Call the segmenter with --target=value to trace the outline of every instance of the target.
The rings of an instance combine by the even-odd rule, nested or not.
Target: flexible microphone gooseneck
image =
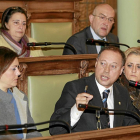
[[[134,81],[130,80],[129,83],[129,85],[137,88],[140,88],[140,83],[139,83],[136,81]]]
[[[140,116],[135,112],[127,110],[121,110],[111,109],[99,107],[97,106],[93,106],[85,104],[79,104],[78,107],[81,108],[87,109],[90,110],[96,110],[109,112],[110,111],[114,111],[116,113],[121,113],[131,115],[136,118],[139,122],[140,124]]]
[[[74,46],[70,44],[62,42],[43,42],[35,43],[37,42],[33,42],[31,43],[27,43],[28,48],[30,46],[42,46],[55,45],[65,45],[65,47],[70,48],[72,50],[74,54],[77,54],[77,52]],[[56,47],[55,49],[57,49]],[[62,48],[61,47],[61,49],[62,49]]]
[[[113,45],[117,46],[122,45],[128,47],[126,48],[130,48],[128,45],[120,43],[112,43],[102,40],[97,40],[91,39],[87,39],[86,42],[86,44],[93,45],[95,45],[95,43],[105,44],[109,45]]]
[[[56,122],[60,122],[64,124],[66,124],[64,125],[68,128],[69,132],[70,133],[71,133],[71,129],[69,124],[67,122],[60,120],[52,120],[48,121],[37,123],[23,124],[9,125],[0,125],[0,130],[6,130],[13,129],[22,128],[26,128],[35,126],[49,123]]]

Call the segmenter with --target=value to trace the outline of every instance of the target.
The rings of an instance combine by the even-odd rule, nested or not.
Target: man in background
[[[110,32],[111,29],[114,23],[115,13],[114,9],[109,5],[107,4],[99,4],[94,8],[93,13],[89,15],[90,26],[77,33],[70,37],[66,43],[73,45],[77,52],[77,54],[98,54],[100,51],[102,46],[101,46],[102,44],[87,45],[86,42],[87,39],[91,39],[92,38],[96,40],[102,40],[107,41],[111,43],[117,43],[119,42],[118,37],[111,33]],[[72,50],[69,48],[65,46],[64,48],[63,55],[69,55],[74,54]]]

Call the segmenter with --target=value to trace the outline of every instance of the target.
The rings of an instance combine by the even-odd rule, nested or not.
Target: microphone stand
[[[26,128],[35,126],[49,123],[56,122],[60,122],[64,124],[66,124],[64,125],[68,128],[69,132],[70,133],[71,133],[71,129],[69,124],[67,122],[60,120],[51,120],[49,121],[41,122],[37,123],[23,124],[9,125],[1,125],[0,127],[0,131],[3,130],[15,129],[20,128]]]
[[[94,106],[83,104],[79,104],[78,107],[81,108],[92,110],[96,110],[103,111],[107,112],[112,111],[119,113],[131,115],[136,118],[139,122],[140,124],[140,116],[136,113],[132,111],[126,110],[121,110],[111,109],[105,108]]]
[[[118,46],[120,45],[125,46],[128,48],[130,48],[128,45],[120,43],[108,43],[110,42],[106,43],[105,44]]]
[[[121,45],[125,46],[129,48],[131,47],[125,44],[119,43],[112,43],[102,40],[95,40],[92,38],[93,39],[88,39],[86,40],[86,44],[88,44],[92,45],[94,43],[104,44],[117,46],[117,48],[120,44]]]
[[[74,46],[70,44],[62,42],[41,42],[39,43],[34,42],[30,43],[27,43],[28,48],[30,46],[34,46],[32,47],[37,46],[42,46],[55,45],[66,45],[64,46],[72,50],[74,54],[77,54],[77,52]],[[51,49],[64,49],[61,47],[62,48],[58,47],[60,48],[48,48]]]
[[[136,88],[140,89],[140,83],[136,81],[129,80],[129,85]]]

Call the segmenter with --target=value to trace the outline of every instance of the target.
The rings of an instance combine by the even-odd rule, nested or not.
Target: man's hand
[[[85,111],[83,109],[79,109],[78,106],[80,104],[88,104],[88,103],[93,97],[94,96],[88,93],[81,93],[77,95],[76,100],[76,106],[78,110],[83,111]]]

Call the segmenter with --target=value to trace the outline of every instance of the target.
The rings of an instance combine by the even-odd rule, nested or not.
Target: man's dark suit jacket
[[[70,124],[70,113],[71,109],[76,102],[76,98],[77,94],[84,92],[85,86],[88,85],[87,93],[91,94],[93,95],[93,99],[89,102],[90,105],[94,105],[96,106],[103,107],[102,100],[97,86],[95,80],[95,76],[94,74],[90,76],[80,79],[73,81],[67,83],[64,88],[62,94],[60,98],[57,102],[55,106],[55,110],[52,116],[51,115],[51,120],[62,120]],[[135,111],[130,99],[129,94],[126,88],[117,83],[114,83],[113,85],[114,105],[114,109],[123,110]],[[72,132],[88,131],[93,130],[97,130],[97,122],[96,115],[95,111],[85,110],[83,114],[81,115],[80,119],[72,128]],[[128,116],[123,115],[125,114],[118,114],[114,115],[114,126],[112,127],[126,126],[131,125],[138,124],[137,120],[135,118]],[[50,129],[50,133],[51,135],[67,133],[66,129],[63,128],[65,127],[55,127],[60,124],[61,123],[53,123],[49,125],[56,125],[56,126]],[[101,127],[102,129],[107,128],[107,121],[106,117],[102,111],[100,118],[101,123]]]
[[[86,45],[86,40],[89,39],[93,38],[92,33],[91,35],[90,27],[86,27],[86,28],[70,37],[66,43],[73,45],[77,52],[77,54],[97,54],[97,52],[96,45]],[[109,33],[106,38],[108,42],[113,43],[119,43],[118,37],[111,33]],[[70,48],[66,47],[64,47],[63,55],[69,55],[74,54],[72,50]]]

